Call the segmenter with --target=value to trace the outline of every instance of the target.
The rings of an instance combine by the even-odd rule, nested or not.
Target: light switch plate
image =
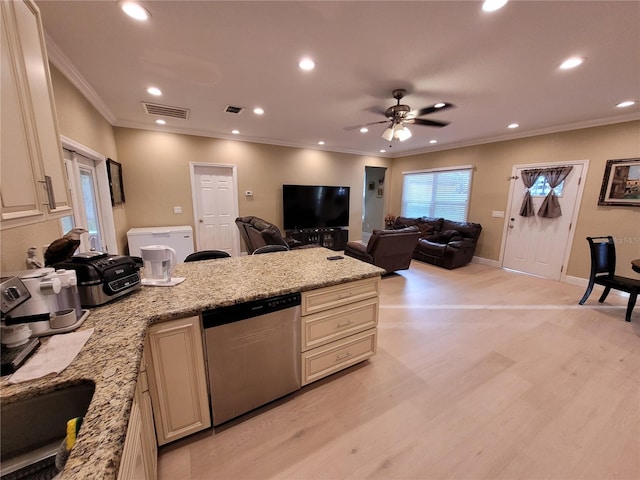
[[[492,211],[492,217],[497,218],[503,218],[505,212],[503,211]]]
[[[182,212],[182,207],[180,206],[174,206],[173,209],[174,214],[181,214]]]

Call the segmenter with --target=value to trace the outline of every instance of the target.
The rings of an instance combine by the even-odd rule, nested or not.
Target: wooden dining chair
[[[585,237],[589,243],[591,258],[591,269],[588,286],[585,293],[578,304],[583,305],[590,295],[595,284],[602,285],[605,289],[598,301],[601,303],[606,299],[611,289],[619,290],[629,294],[629,299],[626,312],[625,321],[630,322],[633,309],[636,303],[637,297],[640,291],[640,279],[636,279],[615,275],[616,257],[615,244],[612,236],[604,237]]]

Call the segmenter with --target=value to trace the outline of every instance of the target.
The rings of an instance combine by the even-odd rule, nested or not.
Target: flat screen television
[[[298,230],[316,228],[328,228],[347,227],[349,223],[349,209],[350,187],[346,186],[323,186],[301,185],[283,185],[283,221],[285,230]]]

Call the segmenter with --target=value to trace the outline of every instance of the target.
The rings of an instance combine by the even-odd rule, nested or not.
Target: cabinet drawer
[[[378,296],[380,277],[375,277],[318,289],[302,293],[302,316],[320,311],[336,307],[368,298]]]
[[[302,317],[301,326],[302,352],[340,339],[377,326],[378,318],[378,296],[369,299]]]
[[[305,385],[360,362],[374,355],[376,351],[377,335],[377,329],[374,328],[327,345],[322,346],[302,353],[302,385]]]

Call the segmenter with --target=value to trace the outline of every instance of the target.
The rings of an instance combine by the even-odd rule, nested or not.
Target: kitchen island
[[[147,328],[152,324],[198,314],[204,310],[290,293],[308,291],[352,281],[381,276],[384,270],[349,257],[335,261],[326,260],[336,252],[323,248],[310,248],[262,255],[237,257],[181,264],[176,267],[173,277],[185,277],[185,281],[174,287],[143,287],[127,296],[104,306],[91,309],[91,313],[80,329],[94,328],[93,334],[78,356],[67,369],[58,375],[15,385],[8,385],[8,377],[2,378],[0,398],[4,404],[81,383],[94,382],[96,386],[94,395],[77,440],[62,474],[62,479],[115,479],[117,476],[131,410]]]

